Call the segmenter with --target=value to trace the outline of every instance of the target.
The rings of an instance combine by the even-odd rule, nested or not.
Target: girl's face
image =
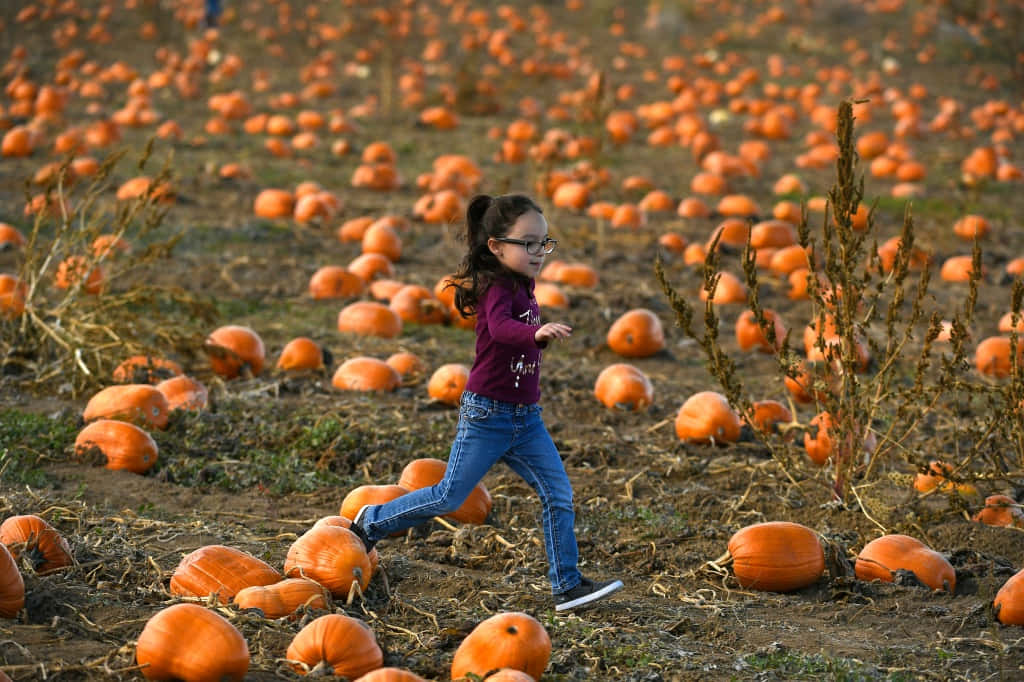
[[[544,242],[548,235],[548,225],[543,215],[531,210],[521,215],[503,238],[489,238],[488,246],[502,264],[510,270],[529,278],[535,278],[543,265],[545,258],[543,251],[536,255],[529,253],[525,244],[514,243],[509,240],[525,242]]]

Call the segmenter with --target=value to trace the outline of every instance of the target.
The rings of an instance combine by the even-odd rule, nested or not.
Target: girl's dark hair
[[[530,211],[544,212],[530,197],[520,194],[510,194],[501,196],[478,195],[472,198],[467,207],[466,226],[467,253],[452,280],[447,286],[455,287],[455,307],[464,318],[475,314],[480,299],[488,286],[499,275],[512,276],[515,281],[523,280],[522,276],[512,273],[506,269],[488,247],[488,239],[505,237],[512,226],[520,216]]]

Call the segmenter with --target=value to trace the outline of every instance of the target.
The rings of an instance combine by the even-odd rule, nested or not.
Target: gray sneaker
[[[554,595],[556,606],[556,611],[560,612],[575,609],[604,598],[623,588],[622,580],[615,580],[596,582],[584,577],[576,587],[566,592]]]

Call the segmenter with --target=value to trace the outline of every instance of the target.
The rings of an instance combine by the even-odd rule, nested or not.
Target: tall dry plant
[[[113,172],[123,157],[123,152],[108,158],[87,186],[67,183],[69,159],[45,190],[46,204],[56,209],[37,212],[24,245],[18,277],[26,286],[25,311],[14,319],[0,320],[0,382],[43,391],[54,384],[69,387],[72,395],[109,381],[110,370],[129,354],[146,353],[161,355],[198,347],[202,332],[215,318],[213,307],[178,286],[158,285],[150,282],[153,271],[170,260],[172,250],[184,234],[184,229],[161,241],[155,238],[171,206],[157,188],[171,177],[167,165],[150,183],[148,192],[134,200],[111,202]],[[71,269],[71,285],[64,289],[54,286],[59,264],[69,258],[79,258],[77,267]],[[98,294],[87,293],[87,277],[98,268],[103,272],[103,291]],[[102,235],[109,243],[130,245],[130,249],[97,248],[96,239]],[[151,156],[151,147],[147,147],[137,166],[141,173]]]
[[[934,310],[929,296],[930,270],[925,265],[914,279],[911,265],[915,236],[910,205],[905,210],[899,249],[891,269],[883,270],[874,233],[874,210],[869,211],[866,230],[854,229],[854,218],[864,198],[863,174],[857,173],[852,102],[843,101],[838,110],[836,177],[820,227],[812,231],[805,206],[797,235],[809,258],[808,291],[816,330],[835,329],[833,337],[818,333],[816,347],[823,360],[811,364],[790,346],[789,337],[780,341],[775,356],[779,376],[799,383],[812,396],[817,413],[826,412],[832,417],[832,492],[836,499],[847,500],[853,481],[871,480],[883,463],[901,459],[924,471],[935,454],[918,449],[914,435],[948,404],[984,403],[978,417],[956,427],[979,436],[964,452],[959,452],[949,478],[960,480],[983,451],[976,443],[1016,443],[1016,456],[990,459],[981,476],[1006,476],[1024,463],[1024,437],[1020,428],[1021,372],[1016,367],[1011,381],[999,383],[972,378],[968,328],[973,319],[981,270],[981,250],[975,241],[973,272],[961,310]],[[719,317],[711,300],[720,276],[717,240],[710,245],[704,267],[704,290],[708,293],[700,332],[693,329],[698,310],[669,283],[660,259],[655,264],[656,275],[684,333],[698,342],[707,357],[708,367],[729,400],[743,414],[750,414],[752,405],[737,367],[719,342]],[[747,242],[742,264],[748,289],[748,303],[770,345],[777,346],[774,328],[765,315],[753,250]],[[784,467],[792,467],[791,448],[785,440],[756,431]],[[949,346],[936,347],[943,319],[951,317],[952,331]],[[1023,292],[1019,282],[1014,295],[1014,310],[1019,310]],[[871,363],[865,368],[865,350],[870,350]]]

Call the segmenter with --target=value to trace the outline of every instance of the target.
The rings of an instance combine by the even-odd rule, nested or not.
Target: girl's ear
[[[487,245],[489,249],[496,257],[500,257],[501,247],[502,249],[502,243],[497,241],[493,238],[488,238]]]

